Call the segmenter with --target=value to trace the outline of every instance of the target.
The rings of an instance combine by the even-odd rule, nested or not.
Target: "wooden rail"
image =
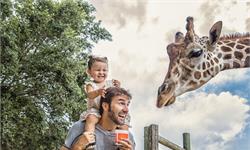
[[[144,127],[144,150],[158,150],[158,143],[159,143],[173,150],[191,150],[190,141],[190,134],[188,133],[183,133],[183,148],[180,146],[170,141],[159,135],[158,126],[159,125],[151,124],[150,126]]]

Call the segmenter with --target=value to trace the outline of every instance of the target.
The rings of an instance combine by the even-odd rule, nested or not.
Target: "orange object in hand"
[[[127,139],[128,141],[129,135],[127,130],[115,130],[115,143],[119,143],[117,142],[123,139]]]

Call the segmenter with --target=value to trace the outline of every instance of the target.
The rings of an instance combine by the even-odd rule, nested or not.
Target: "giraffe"
[[[163,106],[167,106],[175,102],[176,97],[186,92],[194,90],[200,87],[206,83],[221,71],[229,69],[241,68],[245,68],[250,67],[250,33],[241,34],[237,33],[227,35],[220,37],[222,26],[222,21],[216,22],[211,28],[209,32],[209,36],[204,36],[200,38],[199,36],[195,34],[193,22],[193,17],[187,17],[186,22],[187,20],[186,29],[187,31],[185,36],[182,32],[177,32],[175,36],[175,42],[168,45],[167,50],[170,60],[168,71],[165,78],[163,83],[158,89],[157,103],[157,107],[160,108]]]

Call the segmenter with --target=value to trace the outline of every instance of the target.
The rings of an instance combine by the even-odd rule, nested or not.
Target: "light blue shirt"
[[[112,131],[108,131],[104,129],[98,124],[97,124],[95,128],[96,142],[96,146],[95,150],[117,150],[118,146],[115,143],[115,133]],[[80,120],[76,122],[75,122],[69,131],[65,141],[65,146],[69,148],[70,148],[80,135],[85,131],[83,131],[85,123],[86,122],[84,122]],[[133,148],[134,150],[135,148],[135,142],[132,134],[129,131],[129,138],[132,144]]]

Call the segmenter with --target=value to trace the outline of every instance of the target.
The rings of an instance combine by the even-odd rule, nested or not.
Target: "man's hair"
[[[101,97],[100,102],[100,115],[104,114],[103,113],[103,110],[102,105],[104,102],[108,103],[110,107],[110,105],[113,97],[118,96],[124,95],[126,96],[130,99],[132,99],[132,97],[130,93],[126,90],[124,88],[114,87],[110,87],[106,89],[106,92],[105,97]]]
[[[108,60],[107,57],[104,57],[92,55],[90,57],[89,55],[88,68],[89,69],[91,69],[92,65],[96,62],[102,62],[108,64]]]

